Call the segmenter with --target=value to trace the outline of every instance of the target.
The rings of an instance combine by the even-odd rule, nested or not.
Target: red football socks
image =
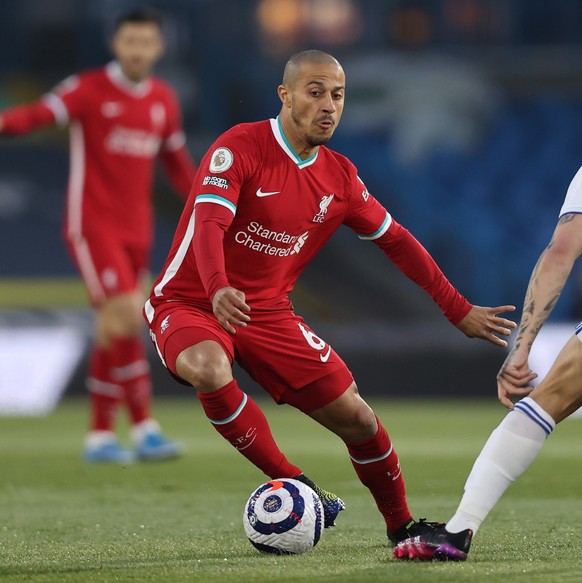
[[[111,376],[116,383],[121,386],[132,424],[136,424],[150,418],[152,387],[149,364],[146,357],[143,341],[140,337],[118,337],[113,340],[111,347]]]
[[[198,392],[198,396],[208,418],[219,433],[235,447],[239,452],[271,478],[286,477],[290,478],[303,473],[300,469],[289,462],[280,450],[274,440],[266,418],[254,401],[239,388],[235,379],[216,391],[208,393]]]
[[[111,377],[110,356],[110,351],[95,345],[92,349],[89,362],[87,384],[90,395],[91,411],[90,430],[95,431],[112,431],[116,412],[123,395],[121,387],[113,381]]]
[[[375,436],[363,442],[347,444],[352,463],[361,482],[369,488],[384,519],[390,532],[394,532],[412,518],[407,504],[404,481],[401,472],[399,460],[385,429],[378,420],[378,430]]]
[[[111,345],[108,349],[94,345],[90,358],[87,385],[91,396],[91,430],[112,431],[119,403],[124,400],[127,405],[131,422],[136,424],[150,418],[151,394],[151,381],[149,367],[141,337],[121,337],[113,340]]]

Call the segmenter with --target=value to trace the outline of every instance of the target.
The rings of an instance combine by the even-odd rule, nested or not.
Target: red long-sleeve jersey
[[[153,232],[152,185],[155,158],[160,157],[173,186],[186,199],[197,170],[185,146],[185,139],[181,126],[181,111],[173,90],[158,78],[152,77],[137,84],[125,78],[118,63],[113,62],[102,68],[88,71],[67,79],[37,102],[8,109],[1,113],[3,122],[2,133],[6,135],[22,135],[41,127],[57,123],[70,125],[70,172],[67,193],[65,232],[68,240],[76,240],[95,230],[115,237],[122,241],[142,246],[150,244]]]
[[[450,321],[457,324],[472,307],[448,281],[424,247],[404,228],[395,221],[384,207],[368,192],[355,167],[347,158],[323,146],[309,160],[301,160],[290,147],[278,119],[235,126],[216,141],[202,161],[178,227],[170,255],[146,305],[146,313],[151,322],[156,307],[166,301],[182,301],[211,311],[211,299],[219,288],[230,285],[244,292],[251,309],[275,309],[290,304],[287,296],[305,267],[324,244],[342,224],[349,226],[361,239],[374,241],[402,271],[430,294]]]

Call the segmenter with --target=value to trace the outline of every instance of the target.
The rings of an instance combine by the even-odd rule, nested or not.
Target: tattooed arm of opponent
[[[582,214],[568,213],[560,218],[550,242],[540,256],[532,272],[525,297],[521,320],[514,345],[497,376],[499,400],[510,410],[514,407],[509,397],[526,395],[532,390],[527,386],[537,375],[529,368],[528,359],[531,348],[541,328],[551,313],[571,272],[574,263],[582,252]]]

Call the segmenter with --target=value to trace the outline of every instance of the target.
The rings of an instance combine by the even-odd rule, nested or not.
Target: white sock
[[[135,424],[131,429],[131,438],[134,444],[138,444],[144,439],[146,435],[154,433],[160,433],[160,424],[154,419],[150,418],[144,420],[139,423]]]
[[[86,435],[85,442],[85,446],[89,448],[95,448],[100,447],[107,444],[115,442],[117,439],[115,435],[112,431],[106,430],[92,430]]]
[[[555,422],[547,412],[531,398],[527,397],[515,404],[515,409],[509,413],[492,433],[480,454],[476,460],[465,485],[465,493],[455,514],[447,524],[446,529],[453,533],[469,529],[475,533],[488,514],[509,486],[527,469],[538,453],[547,437],[555,427]]]

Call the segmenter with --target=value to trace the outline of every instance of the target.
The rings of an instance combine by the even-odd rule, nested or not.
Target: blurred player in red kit
[[[369,193],[350,160],[325,147],[340,120],[344,105],[345,75],[339,62],[327,53],[311,50],[296,54],[288,61],[278,93],[283,106],[277,118],[233,127],[218,138],[203,159],[178,227],[171,252],[144,308],[152,337],[166,366],[178,378],[195,387],[207,417],[219,433],[268,476],[296,478],[312,486],[323,500],[326,526],[331,526],[344,504],[336,495],[321,489],[283,455],[274,440],[266,419],[251,397],[242,392],[231,372],[234,359],[279,403],[289,403],[338,435],[345,442],[357,476],[370,490],[384,518],[391,543],[435,528],[435,523],[414,520],[408,507],[399,461],[385,428],[360,395],[350,371],[337,353],[294,312],[288,296],[303,269],[342,223],[350,227],[361,239],[373,241],[407,275],[431,295],[451,322],[467,335],[481,337],[504,347],[506,343],[494,334],[508,335],[514,323],[496,315],[513,307],[488,308],[473,306],[452,286],[420,243]]]
[[[159,156],[174,187],[186,199],[197,170],[185,146],[180,107],[173,91],[166,83],[151,75],[152,68],[163,54],[162,20],[155,11],[141,10],[122,15],[117,21],[111,44],[115,60],[103,67],[70,77],[35,103],[11,108],[0,113],[0,132],[7,136],[18,136],[52,124],[70,124],[70,168],[64,229],[67,246],[80,271],[96,311],[95,337],[90,358],[87,384],[91,397],[91,424],[85,445],[85,459],[89,462],[109,462],[128,463],[137,460],[162,459],[179,455],[181,447],[164,436],[150,412],[151,382],[142,333],[143,282],[147,274],[153,231],[152,185],[155,159]],[[123,448],[113,432],[116,409],[122,400],[127,406],[132,424],[132,440],[136,449]]]

